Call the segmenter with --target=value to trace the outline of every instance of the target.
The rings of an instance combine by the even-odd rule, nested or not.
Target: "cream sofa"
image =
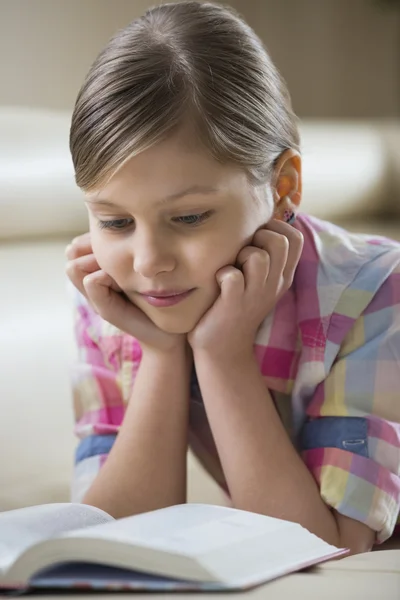
[[[74,184],[73,171],[68,149],[68,135],[70,114],[0,106],[0,269],[1,279],[0,312],[0,510],[47,502],[68,500],[75,443],[69,381],[69,370],[75,355],[71,314],[64,272],[64,248],[72,237],[86,230],[87,222],[81,193]],[[347,224],[352,229],[373,231],[400,238],[400,123],[304,122],[302,127],[304,166],[304,209],[312,214]],[[189,499],[216,503],[224,501],[223,495],[189,456]]]

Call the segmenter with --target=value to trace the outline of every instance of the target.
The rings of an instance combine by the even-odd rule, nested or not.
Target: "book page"
[[[153,571],[184,578],[185,571],[173,557],[181,557],[183,566],[187,558],[200,567],[199,572],[208,573],[212,581],[236,588],[267,580],[281,573],[291,572],[296,566],[314,564],[325,556],[334,555],[338,550],[317,537],[298,524],[254,513],[220,506],[188,504],[180,505],[111,522],[101,526],[64,534],[66,537],[111,540],[128,544],[139,549],[142,558],[148,550],[165,553],[163,558],[154,558]]]
[[[219,506],[195,504],[188,504],[168,507],[164,509],[116,520],[100,527],[90,528],[83,531],[74,531],[66,533],[66,537],[88,537],[96,539],[108,539],[163,551],[194,556],[216,550],[220,548],[258,536],[262,533],[271,533],[275,531],[295,528],[299,526],[289,522],[252,513]]]
[[[100,509],[87,505],[71,503],[55,503],[24,508],[0,513],[0,575],[6,571],[22,551],[39,541],[57,536],[69,531],[110,522],[113,518]]]

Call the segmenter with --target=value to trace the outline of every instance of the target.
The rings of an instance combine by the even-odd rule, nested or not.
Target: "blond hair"
[[[259,185],[267,180],[279,155],[288,148],[299,149],[299,135],[287,88],[261,42],[252,29],[232,10],[217,4],[189,1],[161,5],[149,10],[114,36],[93,63],[78,95],[73,114],[70,135],[70,147],[78,186],[85,191],[96,190],[107,182],[127,160],[168,137],[186,120],[190,121],[198,138],[215,159],[223,163],[229,162],[244,168],[253,184]]]

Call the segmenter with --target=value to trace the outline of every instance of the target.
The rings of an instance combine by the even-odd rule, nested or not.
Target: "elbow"
[[[346,548],[350,551],[342,558],[345,558],[354,555],[366,553],[370,552],[372,550],[373,546],[372,544],[364,544],[355,542],[351,544],[347,544],[344,540],[342,544],[342,542],[340,542],[340,547],[345,548]]]
[[[338,530],[339,543],[340,547],[349,549],[349,553],[347,556],[370,552],[372,549],[376,540],[376,532],[363,523],[352,519],[336,512],[336,519]]]

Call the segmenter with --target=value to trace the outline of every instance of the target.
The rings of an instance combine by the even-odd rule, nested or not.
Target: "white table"
[[[190,594],[185,593],[161,595],[172,600],[200,600],[201,596],[208,600],[285,600],[400,600],[400,550],[382,550],[382,551],[359,555],[327,563],[309,571],[295,574],[284,577],[246,593]],[[53,595],[35,595],[36,600],[65,600],[69,598],[76,600],[87,600],[91,598],[98,600],[150,600],[151,594],[110,593],[106,594],[87,595],[79,593],[65,594],[61,596]],[[160,599],[159,593],[155,598]]]

